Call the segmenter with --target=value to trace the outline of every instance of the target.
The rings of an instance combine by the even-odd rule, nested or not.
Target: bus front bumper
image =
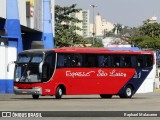
[[[14,87],[14,93],[17,94],[27,94],[25,95],[29,94],[40,95],[42,95],[42,89],[40,87],[36,87],[31,89],[19,89],[18,87]]]

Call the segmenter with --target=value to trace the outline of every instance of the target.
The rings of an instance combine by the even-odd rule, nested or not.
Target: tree
[[[144,23],[144,25],[143,26],[139,28],[141,35],[146,36],[148,36],[152,38],[160,38],[160,24],[156,23]]]
[[[76,4],[74,4],[68,7],[62,7],[58,5],[55,6],[55,43],[56,47],[70,46],[76,43],[81,42],[82,38],[81,36],[76,33],[76,30],[81,30],[81,28],[74,26],[76,25],[71,24],[72,22],[75,23],[81,22],[80,20],[76,18],[71,16],[72,13],[75,13],[80,11],[82,9],[76,9]]]
[[[130,44],[131,44],[140,48],[153,49],[159,49],[160,47],[160,38],[154,39],[150,37],[146,36],[138,36],[136,37],[132,37],[130,40]]]
[[[138,29],[139,33],[137,36],[132,36],[129,41],[130,43],[131,44],[135,46],[137,46],[141,48],[153,49],[156,50],[154,49],[159,49],[160,47],[160,24],[156,23],[150,23],[147,21],[149,20],[145,21],[143,25]]]
[[[121,32],[123,28],[121,24],[114,24],[113,33],[117,34],[121,33]]]
[[[84,38],[83,40],[83,44],[91,44],[92,46],[93,47],[104,47],[104,46],[101,39],[97,38],[94,39],[95,44],[93,45],[92,45],[93,41],[93,37],[87,37],[89,38]]]

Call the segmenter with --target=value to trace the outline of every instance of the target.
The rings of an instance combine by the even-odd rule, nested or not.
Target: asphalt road
[[[134,95],[132,99],[121,99],[117,96],[113,96],[113,98],[111,99],[102,99],[97,95],[83,95],[63,96],[63,98],[59,100],[55,99],[54,96],[45,97],[41,97],[37,100],[32,99],[31,95],[18,95],[10,94],[0,95],[0,111],[160,111],[160,92],[156,92],[152,93],[138,94]],[[56,118],[62,120],[65,118]],[[118,120],[118,117],[113,119]],[[97,118],[92,118],[93,120]],[[72,118],[67,118],[70,119],[74,119]],[[50,119],[52,118],[47,118]],[[78,118],[81,119],[83,118]]]
[[[36,111],[138,111],[136,110],[143,111],[160,111],[160,92],[155,92],[153,93],[137,94],[132,97],[132,99],[121,99],[117,96],[113,96],[113,98],[111,99],[102,99],[97,95],[83,95],[63,96],[63,98],[59,100],[55,99],[53,95],[48,97],[43,96],[36,100],[32,99],[31,95],[18,95],[10,94],[0,95],[0,111],[31,111],[29,110]]]

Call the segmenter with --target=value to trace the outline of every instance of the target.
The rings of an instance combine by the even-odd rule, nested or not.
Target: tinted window
[[[111,59],[113,64],[113,67],[125,68],[132,67],[131,58],[131,56],[129,55],[115,55],[117,56],[113,55],[113,59]]]
[[[85,54],[84,59],[84,64],[85,62],[84,67],[98,67],[97,62],[97,55],[91,54]]]
[[[98,58],[98,67],[111,67],[112,66],[111,55],[99,55]]]
[[[38,55],[40,56],[33,56],[31,62],[34,63],[40,63],[41,62],[43,58],[42,55]]]
[[[150,55],[128,55],[122,54],[122,55],[100,54],[102,55],[94,54],[72,54],[66,53],[68,54],[58,54],[58,60],[57,67],[101,67],[108,68],[112,67],[119,68],[135,68],[140,67],[138,68],[148,67],[152,66],[153,62],[153,57]]]
[[[131,67],[132,67],[136,68],[137,66],[137,56],[135,55],[131,55]]]
[[[82,55],[78,54],[58,54],[58,58],[57,67],[82,67]]]
[[[26,55],[21,55],[20,57],[19,55],[18,62],[19,63],[28,63],[30,61],[31,57]]]
[[[44,82],[48,81],[52,76],[54,71],[55,65],[55,54],[51,53],[47,55],[45,61],[43,65],[43,68],[42,72],[43,70],[42,74],[43,72],[42,77],[43,78],[42,81]]]
[[[153,56],[151,55],[144,55],[144,67],[151,67],[153,64]]]
[[[30,61],[32,63],[40,63],[43,59],[43,55],[39,54],[41,55],[29,55],[31,56],[25,55],[20,55],[18,58],[18,63],[28,63]]]
[[[124,67],[128,67],[126,68],[131,67],[132,67],[131,58],[131,56],[130,55],[126,55],[124,58]],[[135,61],[134,60],[134,62],[135,62]]]
[[[113,60],[112,64],[113,62],[113,67],[120,67],[121,56],[115,55],[111,56],[113,57],[112,61]]]
[[[143,64],[144,60],[143,62],[143,55],[139,55],[138,57],[137,55],[137,67],[144,67]]]

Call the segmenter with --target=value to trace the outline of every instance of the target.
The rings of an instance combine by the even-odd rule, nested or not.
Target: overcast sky
[[[77,8],[81,8],[83,9],[90,10],[90,18],[92,18],[92,10],[93,10],[89,5],[93,4],[97,6],[95,9],[95,13],[97,14],[99,12],[102,17],[103,18],[113,23],[118,23],[132,27],[136,27],[142,25],[142,21],[152,17],[152,16],[156,16],[158,19],[158,23],[160,20],[160,0],[55,0],[55,4],[57,4],[61,6],[69,6],[73,4],[77,4]],[[89,20],[92,21],[92,19]]]

